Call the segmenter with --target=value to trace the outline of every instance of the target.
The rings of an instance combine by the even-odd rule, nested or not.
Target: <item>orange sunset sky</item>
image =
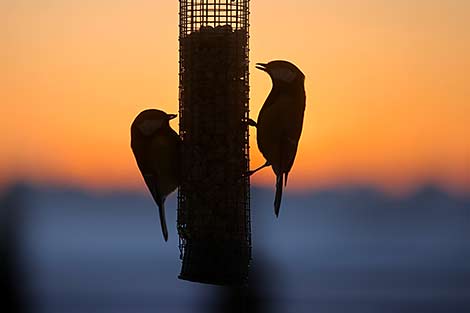
[[[390,1],[376,0],[294,1],[252,0],[251,5],[250,27],[251,116],[255,119],[271,87],[268,76],[254,68],[254,63],[278,59],[292,60],[306,73],[307,106],[303,132],[297,157],[287,190],[321,188],[342,184],[368,184],[393,192],[407,192],[424,183],[435,183],[453,192],[470,192],[470,114],[470,0],[400,0]],[[138,112],[149,107],[157,107],[169,112],[178,112],[178,1],[160,0],[83,0],[0,0],[0,145],[0,186],[19,180],[77,185],[92,188],[145,188],[129,147],[129,125]],[[271,170],[264,170],[251,179],[254,184],[275,185]],[[257,149],[252,129],[252,169],[264,162]],[[171,125],[178,130],[177,120]]]

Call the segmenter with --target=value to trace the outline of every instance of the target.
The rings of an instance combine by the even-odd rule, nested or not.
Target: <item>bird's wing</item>
[[[152,171],[158,178],[158,183],[159,193],[164,197],[168,196],[171,193],[178,187],[179,183],[180,152],[181,146],[181,140],[177,133],[172,130],[160,136],[156,136],[152,141],[150,149],[154,152],[151,164]]]
[[[154,200],[158,206],[161,206],[162,201],[162,197],[159,192],[157,186],[158,186],[156,177],[154,174],[150,174],[142,173],[143,176],[146,184]]]
[[[293,165],[296,156],[298,145],[298,140],[294,138],[290,137],[288,133],[283,133],[283,135],[281,143],[281,152],[282,150],[281,159],[281,169],[282,173],[289,173]],[[287,183],[287,179],[286,177],[286,181]]]
[[[292,98],[288,100],[292,103],[286,103],[283,105],[290,105],[292,110],[288,110],[289,115],[288,118],[283,120],[286,121],[282,126],[282,144],[284,153],[283,157],[283,164],[282,166],[283,172],[287,174],[291,169],[295,159],[300,138],[303,126],[304,113],[305,109],[305,91],[302,89]],[[287,176],[286,174],[285,182],[287,182]]]
[[[292,168],[296,155],[302,127],[303,117],[303,108],[295,108],[292,104],[292,98],[288,97],[280,97],[273,108],[274,114],[277,114],[277,119],[275,116],[274,120],[279,121],[279,125],[273,125],[275,140],[277,143],[277,149],[280,149],[276,153],[278,156],[278,169],[277,174],[282,173],[288,173]],[[287,111],[286,108],[290,108]]]

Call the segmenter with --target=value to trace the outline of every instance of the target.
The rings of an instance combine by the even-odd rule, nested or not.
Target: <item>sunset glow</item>
[[[251,117],[255,119],[271,87],[270,77],[254,68],[254,63],[280,59],[290,60],[299,66],[306,75],[307,107],[300,147],[289,181],[288,190],[301,190],[345,184],[370,184],[392,192],[406,192],[423,183],[435,183],[453,192],[470,192],[470,89],[468,76],[470,72],[470,2],[461,0],[439,1],[404,0],[392,1],[363,0],[317,1],[300,0],[290,5],[275,1],[255,0],[251,2],[250,30]],[[74,184],[94,188],[145,188],[129,146],[129,127],[134,117],[143,109],[154,107],[176,114],[178,109],[178,1],[125,0],[121,1],[19,0],[0,2],[0,19],[5,27],[0,27],[0,93],[2,100],[0,115],[0,185],[19,180]],[[265,163],[256,146],[256,132],[251,130],[251,168]],[[273,171],[265,170],[253,177],[252,184],[274,185]],[[178,130],[176,119],[171,126]]]

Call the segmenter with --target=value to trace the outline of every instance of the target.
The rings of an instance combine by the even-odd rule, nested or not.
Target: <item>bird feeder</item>
[[[182,180],[178,195],[178,230],[182,263],[182,268],[179,278],[184,280],[221,285],[238,285],[246,282],[251,255],[250,211],[249,204],[249,178],[245,175],[249,169],[248,113],[249,89],[248,52],[249,0],[179,0],[180,10],[179,41],[180,45],[179,100],[180,134],[183,141],[182,158]]]

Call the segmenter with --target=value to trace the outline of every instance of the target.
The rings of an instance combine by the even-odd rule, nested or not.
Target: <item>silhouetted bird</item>
[[[165,241],[168,241],[168,232],[166,224],[164,203],[167,196],[179,186],[179,163],[181,140],[177,133],[170,127],[169,120],[176,118],[176,114],[168,114],[162,111],[153,109],[149,109],[142,112],[138,115],[132,124],[131,129],[131,147],[138,165],[146,184],[159,208],[159,212],[162,231]]]
[[[273,85],[272,89],[259,114],[257,124],[257,142],[259,149],[267,161],[262,167],[250,172],[250,175],[263,168],[271,165],[276,177],[276,193],[274,207],[276,216],[278,216],[281,202],[283,183],[287,184],[288,174],[292,167],[295,158],[302,129],[306,99],[304,85],[305,76],[295,65],[289,62],[276,60],[265,64],[261,63],[257,63],[256,68],[265,71],[270,75]],[[253,125],[252,121],[248,123]]]

